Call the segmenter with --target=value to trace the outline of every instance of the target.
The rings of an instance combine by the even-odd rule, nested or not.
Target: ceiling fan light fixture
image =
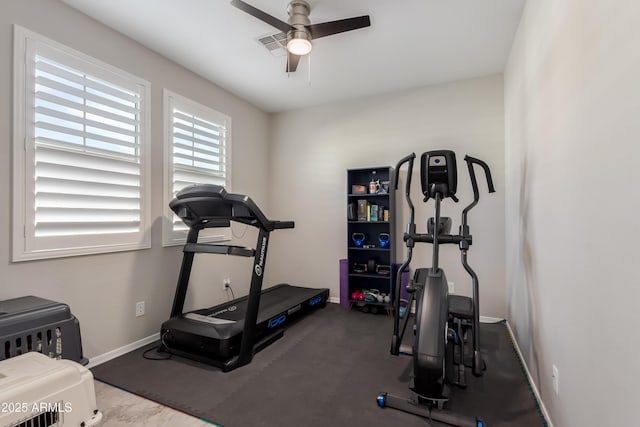
[[[290,53],[295,55],[302,56],[306,55],[310,53],[312,49],[312,45],[309,36],[306,31],[295,30],[290,32],[290,36],[287,43],[287,49]]]

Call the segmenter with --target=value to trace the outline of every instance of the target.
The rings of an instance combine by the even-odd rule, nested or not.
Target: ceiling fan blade
[[[231,5],[243,11],[268,24],[278,29],[286,34],[290,30],[292,29],[291,25],[272,16],[260,10],[241,0],[232,0]]]
[[[369,15],[356,17],[310,25],[306,26],[310,33],[313,39],[315,39],[356,29],[368,27],[371,25]]]
[[[300,56],[287,52],[288,56],[287,65],[287,72],[295,72],[297,68],[300,58]]]

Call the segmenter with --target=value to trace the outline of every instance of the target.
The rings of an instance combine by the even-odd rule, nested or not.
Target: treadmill
[[[269,234],[274,230],[294,228],[294,221],[270,221],[247,195],[227,193],[223,186],[207,184],[197,184],[182,189],[170,203],[170,207],[190,229],[183,250],[184,254],[170,318],[161,325],[161,342],[159,350],[213,365],[227,372],[250,363],[253,355],[284,335],[284,326],[294,319],[326,305],[329,295],[329,288],[314,289],[281,284],[262,290],[263,274],[265,267]],[[213,307],[182,313],[194,258],[197,253],[220,254],[253,258],[249,295]],[[214,227],[230,227],[231,220],[259,228],[256,249],[222,244],[198,243],[198,237],[201,230]]]

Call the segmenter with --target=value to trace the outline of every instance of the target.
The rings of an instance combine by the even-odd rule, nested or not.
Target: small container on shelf
[[[351,193],[354,194],[367,194],[367,187],[363,185],[352,185],[351,188]]]

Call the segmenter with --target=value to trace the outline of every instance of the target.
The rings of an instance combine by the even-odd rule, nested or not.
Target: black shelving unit
[[[347,170],[347,260],[348,266],[347,283],[350,306],[358,307],[365,311],[388,311],[392,308],[393,300],[386,302],[370,301],[353,298],[354,291],[373,290],[380,295],[384,294],[392,298],[395,279],[395,201],[393,188],[394,170],[388,166]],[[354,242],[354,236],[363,242]],[[388,240],[388,245],[383,244],[384,240]]]

